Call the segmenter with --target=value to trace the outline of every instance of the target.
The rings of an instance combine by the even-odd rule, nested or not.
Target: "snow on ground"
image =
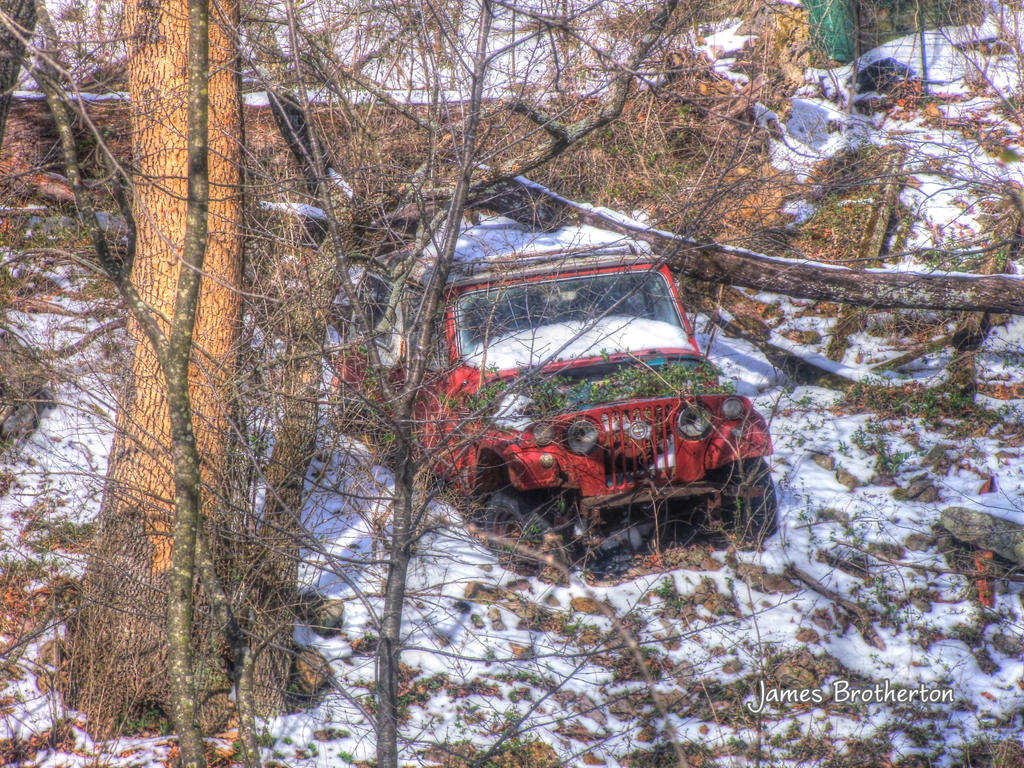
[[[698,317],[698,340],[725,375],[771,419],[780,527],[761,552],[739,552],[700,545],[668,551],[630,579],[597,579],[577,571],[566,584],[521,577],[469,533],[457,509],[438,498],[429,505],[430,532],[419,542],[411,571],[404,660],[406,764],[424,764],[436,743],[491,745],[510,727],[553,746],[567,764],[580,764],[585,753],[611,767],[637,763],[632,753],[663,749],[673,732],[692,757],[722,765],[755,764],[755,744],[762,750],[761,764],[800,764],[832,755],[838,763],[877,765],[920,757],[921,764],[958,767],[1024,731],[1024,589],[1018,581],[996,581],[993,607],[980,604],[972,554],[936,527],[945,506],[984,508],[1014,521],[1024,516],[1024,400],[976,398],[985,411],[965,411],[959,419],[921,407],[910,416],[850,403],[839,391],[794,383],[749,343],[712,333]],[[1010,155],[999,154],[968,131],[908,112],[850,116],[844,105],[848,69],[810,74],[811,88],[794,101],[782,140],[772,142],[773,162],[804,179],[814,164],[861,141],[884,147],[897,140],[912,148],[912,178],[901,199],[917,220],[909,245],[926,248],[963,241],[979,231],[978,185],[1020,187],[1020,128],[1001,121],[997,94],[1017,92],[1013,61],[956,46],[962,35],[991,36],[993,13],[982,29],[930,34],[928,90],[943,118],[993,126]],[[334,766],[372,758],[374,749],[367,709],[373,676],[373,626],[382,604],[383,575],[373,543],[386,527],[393,477],[365,443],[342,438],[323,446],[329,457],[310,472],[302,584],[344,604],[344,622],[333,632],[297,625],[295,638],[328,658],[338,684],[312,706],[265,723],[266,757],[291,766]],[[53,551],[45,537],[55,530],[83,529],[96,515],[112,432],[112,383],[96,350],[58,362],[66,377],[35,435],[0,458],[0,565],[5,573],[29,566],[34,585],[83,568],[81,550]],[[41,648],[56,630],[39,626],[37,635],[5,654],[8,671],[0,682],[0,741],[41,734],[69,713],[39,682]],[[834,370],[854,380],[889,385],[895,399],[907,383],[940,384],[949,356],[941,350],[883,378],[870,378],[895,352],[879,312]],[[77,727],[74,754],[37,745],[28,765],[148,765],[166,759],[172,742],[158,736],[95,744]],[[996,324],[976,356],[983,378],[1017,392],[1024,386],[1024,319]],[[779,308],[773,341],[820,360],[834,318],[817,316],[809,303],[759,295]],[[42,348],[58,348],[97,327],[89,318],[7,312],[7,323]],[[536,236],[495,221],[486,240],[460,239],[459,251],[488,256],[494,244],[539,253],[567,245],[559,236]],[[884,684],[951,694],[952,703],[849,702],[836,699],[844,681],[861,692]],[[732,21],[708,31],[702,44],[724,74],[745,41]],[[821,701],[768,705],[757,714],[759,684],[819,693]],[[921,55],[912,38],[888,43],[865,60],[893,57],[914,69]],[[974,60],[993,76],[993,93],[967,95]],[[74,291],[82,276],[70,267],[47,272],[61,290]],[[621,238],[594,231],[572,246],[621,245]],[[929,267],[910,253],[895,268]],[[806,217],[811,200],[790,204]]]
[[[953,546],[933,528],[945,505],[992,506],[1020,515],[1024,505],[1024,463],[1020,458],[1020,402],[989,431],[964,436],[921,419],[896,419],[844,408],[836,390],[792,385],[752,347],[717,335],[709,354],[771,416],[781,528],[760,553],[713,549],[704,544],[667,553],[663,563],[621,580],[596,580],[578,571],[566,584],[526,578],[502,566],[494,552],[470,535],[456,509],[437,499],[428,510],[432,530],[420,541],[412,567],[406,617],[404,763],[423,764],[430,746],[468,741],[489,745],[511,724],[573,763],[587,753],[611,766],[628,764],[630,754],[664,745],[670,733],[728,765],[743,765],[755,742],[773,762],[795,759],[800,749],[824,743],[842,753],[867,742],[894,759],[918,754],[938,765],[958,765],[964,748],[1017,735],[1024,704],[1021,584],[998,582],[994,609],[982,608]],[[373,758],[373,733],[366,714],[373,676],[373,623],[382,606],[383,569],[375,563],[374,538],[386,523],[393,478],[365,444],[341,438],[311,473],[302,584],[344,604],[344,624],[334,632],[298,625],[294,637],[328,658],[338,682],[315,705],[265,723],[266,757],[293,766],[329,766]],[[48,524],[85,523],[96,514],[111,431],[109,394],[96,374],[93,382],[59,388],[57,404],[17,455],[7,453],[2,471],[15,482],[0,499],[5,562],[37,559],[26,531],[26,511],[41,508]],[[16,660],[22,679],[4,681],[0,697],[10,708],[0,739],[41,733],[65,713],[59,701],[36,687],[36,657],[52,629],[39,636]],[[86,765],[99,753],[109,765],[142,765],[167,758],[168,738],[124,738],[115,743],[92,744],[79,728],[74,737],[80,755],[40,751],[32,764]],[[952,704],[849,703],[832,699],[846,682],[859,691],[886,683],[906,689],[951,692]],[[996,331],[986,348],[1015,382],[1024,380],[1016,323]],[[820,691],[821,703],[769,705],[756,716],[759,683]],[[56,316],[12,314],[8,319],[28,338],[49,345],[64,332]],[[869,623],[785,572],[793,567],[861,608]],[[904,493],[925,473],[936,497],[909,502]],[[73,574],[82,568],[80,555],[57,555],[48,570]],[[650,666],[647,681],[629,646],[634,645]],[[978,495],[987,477],[997,477],[997,493]]]

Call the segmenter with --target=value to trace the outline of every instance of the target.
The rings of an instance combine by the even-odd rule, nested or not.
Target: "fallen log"
[[[886,644],[874,627],[875,616],[866,609],[825,586],[819,581],[790,563],[784,572],[785,577],[800,581],[807,587],[833,602],[850,615],[854,624],[865,641],[869,644],[882,651],[886,651]]]
[[[738,286],[799,298],[883,309],[924,309],[987,312],[1024,315],[1024,277],[1015,275],[980,275],[956,272],[899,272],[882,268],[858,269],[806,260],[777,257],[714,242],[704,242],[651,228],[622,214],[564,198],[520,176],[519,183],[539,191],[577,212],[583,223],[613,231],[648,243],[656,254],[684,276],[710,283]]]

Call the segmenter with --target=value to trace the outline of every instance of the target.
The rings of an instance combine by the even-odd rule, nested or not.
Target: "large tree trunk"
[[[302,222],[292,215],[262,213],[260,222],[254,222],[252,248],[249,255],[253,276],[250,292],[266,301],[266,317],[262,320],[270,335],[284,342],[271,365],[260,365],[266,388],[264,407],[280,415],[272,451],[264,473],[265,501],[255,528],[256,536],[245,548],[249,617],[246,629],[254,654],[254,697],[257,708],[265,712],[280,708],[285,702],[281,680],[291,669],[295,611],[300,599],[297,593],[299,543],[302,530],[300,514],[306,496],[305,479],[317,448],[325,340],[333,304],[340,288],[334,255],[329,248],[310,247]]]
[[[24,59],[25,49],[24,42],[33,36],[36,23],[35,0],[3,0],[0,4],[0,147],[2,147],[7,115],[10,107],[11,97]]]
[[[86,712],[99,731],[114,729],[117,719],[153,706],[168,710],[165,617],[171,548],[170,526],[174,492],[166,382],[156,354],[143,329],[133,319],[127,328],[134,354],[125,396],[121,404],[95,547],[85,583],[83,609],[69,626],[68,640],[73,661],[71,703]],[[204,515],[214,519],[229,432],[227,414],[240,307],[237,290],[241,269],[241,108],[235,62],[235,41],[228,35],[237,25],[237,4],[220,2],[210,26],[209,231],[189,375],[189,385],[204,488]],[[130,93],[135,107],[133,128],[136,165],[134,212],[138,233],[131,282],[158,316],[172,317],[184,244],[187,201],[186,55],[188,48],[187,3],[182,0],[138,1],[128,6],[125,26],[131,35]],[[229,683],[219,637],[199,626],[195,638],[201,727],[209,733],[227,722]]]

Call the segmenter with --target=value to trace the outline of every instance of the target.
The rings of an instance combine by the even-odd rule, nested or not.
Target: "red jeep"
[[[498,540],[556,535],[590,548],[632,544],[634,549],[664,521],[694,512],[722,525],[743,543],[757,545],[776,528],[776,492],[764,457],[773,451],[766,423],[747,398],[734,395],[700,351],[669,270],[651,258],[618,248],[474,262],[449,280],[437,374],[429,379],[416,411],[422,422],[422,443],[436,473],[463,494],[482,500],[479,526]]]

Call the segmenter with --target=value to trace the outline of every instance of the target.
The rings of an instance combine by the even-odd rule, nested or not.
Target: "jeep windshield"
[[[460,353],[466,362],[477,367],[500,370],[534,366],[556,361],[598,357],[620,353],[652,350],[695,353],[666,278],[658,271],[630,271],[534,280],[489,287],[464,293],[458,300],[456,318]]]

